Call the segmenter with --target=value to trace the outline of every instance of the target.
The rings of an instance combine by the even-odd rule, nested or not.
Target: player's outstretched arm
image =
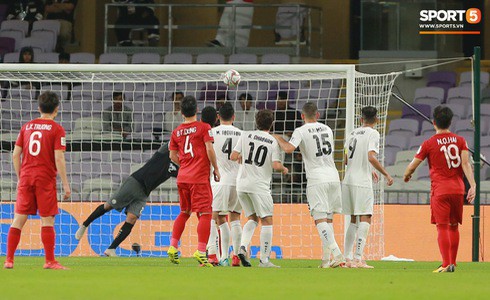
[[[209,160],[213,168],[214,180],[217,182],[221,181],[220,180],[220,175],[217,163],[216,154],[214,150],[213,143],[210,141],[206,141],[208,142],[205,142],[207,154]]]
[[[462,156],[462,168],[465,175],[470,185],[470,189],[468,191],[467,195],[467,199],[469,203],[473,203],[476,193],[476,184],[473,173],[473,169],[471,165],[470,154],[469,156],[469,151],[465,150],[463,150],[461,154]]]
[[[295,147],[284,139],[281,135],[273,134],[274,137],[277,141],[279,145],[283,151],[290,154],[291,153],[297,148]]]
[[[417,168],[422,162],[423,161],[417,158],[414,158],[410,164],[407,167],[405,171],[403,176],[404,180],[404,182],[409,182],[413,173],[414,173]]]
[[[14,168],[18,179],[19,177],[20,179],[21,161],[21,156],[23,148],[19,146],[15,146],[14,149],[12,157]]]
[[[288,169],[288,168],[283,165],[280,161],[274,161],[272,164],[272,168],[277,171],[282,173],[283,175],[287,175],[289,170]]]
[[[169,152],[169,156],[172,162],[179,166],[180,166],[179,156],[178,155],[178,151],[174,150],[170,150]]]
[[[55,150],[55,162],[58,173],[59,174],[62,181],[62,183],[64,194],[64,200],[67,200],[71,195],[71,191],[67,177],[66,170],[66,165],[64,153],[64,150]]]
[[[390,186],[392,185],[394,181],[393,179],[383,166],[381,164],[378,160],[376,156],[376,152],[374,151],[369,151],[368,154],[368,159],[372,166],[382,174],[384,175],[387,181],[387,185]]]

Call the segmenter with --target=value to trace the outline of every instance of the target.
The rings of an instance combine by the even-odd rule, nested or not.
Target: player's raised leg
[[[116,257],[117,255],[115,250],[129,235],[131,232],[134,225],[140,216],[132,212],[127,211],[127,216],[125,222],[121,227],[117,235],[109,247],[104,251],[104,255],[107,256],[112,257]],[[130,207],[127,209],[129,210],[132,208]]]
[[[106,203],[99,205],[80,226],[78,230],[76,231],[75,236],[76,239],[79,240],[82,238],[88,227],[92,222],[102,216],[107,212],[111,210],[112,208],[109,203]]]

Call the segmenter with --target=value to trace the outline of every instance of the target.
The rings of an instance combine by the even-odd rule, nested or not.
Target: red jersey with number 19
[[[17,138],[16,145],[23,148],[22,153],[22,162],[20,175],[21,179],[26,177],[37,178],[55,179],[57,174],[54,151],[57,150],[66,150],[65,131],[62,126],[52,120],[46,119],[35,119],[25,124],[22,128]]]
[[[196,121],[189,123],[184,123],[177,127],[172,133],[171,139],[169,147],[170,150],[179,151],[179,156],[180,166],[177,178],[178,183],[210,183],[210,162],[208,158],[205,143],[209,141],[214,142],[210,125],[203,122]]]
[[[431,194],[436,197],[441,195],[458,194],[464,195],[464,188],[462,163],[461,154],[463,150],[468,150],[467,144],[464,138],[453,133],[442,133],[434,135],[423,143],[414,157],[421,160],[428,159],[431,182]]]

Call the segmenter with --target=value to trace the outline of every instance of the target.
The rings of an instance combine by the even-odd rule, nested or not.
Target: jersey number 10
[[[268,151],[267,147],[263,145],[260,145],[257,149],[257,150],[254,157],[254,154],[255,144],[252,142],[249,143],[250,148],[248,158],[244,161],[246,164],[250,164],[254,163],[258,166],[260,167],[264,165],[265,161]],[[253,157],[253,162],[252,160]]]

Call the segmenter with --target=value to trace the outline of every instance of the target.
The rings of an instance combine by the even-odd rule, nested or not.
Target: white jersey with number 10
[[[372,171],[373,169],[368,159],[368,154],[371,150],[379,154],[379,145],[380,137],[379,132],[370,127],[359,127],[350,133],[346,141],[345,148],[345,152],[347,156],[347,162],[346,171],[343,183],[348,185],[372,188]]]
[[[242,134],[234,150],[242,155],[242,161],[239,170],[237,180],[237,191],[250,193],[261,194],[270,193],[270,186],[273,172],[272,163],[275,161],[281,162],[281,154],[279,146],[275,138],[267,132],[261,131],[247,131]]]

